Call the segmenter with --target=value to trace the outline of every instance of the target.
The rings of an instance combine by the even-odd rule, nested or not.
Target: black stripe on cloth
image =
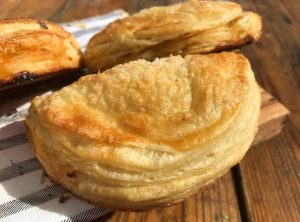
[[[28,142],[28,141],[25,134],[23,133],[21,134],[15,135],[4,139],[0,141],[0,151],[5,149],[9,148],[26,143]]]
[[[107,213],[111,212],[111,210],[105,209],[99,207],[95,207],[83,212],[82,212],[67,219],[60,221],[63,222],[85,222],[93,220],[98,218]]]
[[[67,190],[60,186],[56,185],[50,185],[52,186],[47,186],[47,187],[34,193],[29,194],[20,198],[0,205],[0,218],[3,218],[21,211],[31,208],[31,207],[40,205],[60,196],[68,192],[67,191]]]
[[[40,164],[36,158],[34,158],[18,163],[12,163],[12,165],[2,169],[0,169],[0,182],[2,182],[22,175],[37,170],[41,168],[41,166]]]

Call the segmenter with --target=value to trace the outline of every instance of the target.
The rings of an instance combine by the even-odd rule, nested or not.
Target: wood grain
[[[280,133],[281,130],[289,113],[289,111],[273,97],[271,95],[261,88],[261,111],[258,123],[259,127],[259,129],[257,133],[253,142],[253,146],[267,140],[275,136]]]
[[[300,130],[300,40],[300,14],[299,16],[300,6],[299,1],[295,0],[290,0],[284,1],[280,0],[266,1],[253,1],[239,0],[235,1],[241,4],[247,10],[252,10],[257,12],[263,16],[263,20],[264,28],[262,38],[259,42],[256,43],[244,48],[243,51],[250,60],[260,85],[269,92],[292,112],[290,117],[295,126]]]
[[[242,178],[243,194],[243,198],[247,211],[248,221],[289,221],[293,222],[300,221],[299,215],[300,203],[300,131],[300,52],[300,6],[299,1],[295,0],[251,1],[239,0],[245,9],[256,11],[263,15],[264,29],[264,34],[262,39],[258,43],[245,48],[243,51],[250,60],[259,83],[281,102],[290,110],[290,116],[281,133],[273,139],[253,147],[239,166]]]
[[[300,133],[290,122],[283,130],[283,132],[274,139],[262,143],[256,147],[252,147],[244,160],[242,160],[239,166],[243,178],[242,183],[244,190],[243,198],[248,209],[248,221],[262,221],[266,222],[281,221],[295,222],[300,221],[300,215],[299,206],[300,195],[299,191],[300,187],[300,167],[299,163],[300,159],[300,151],[299,147],[300,141]]]
[[[32,0],[1,0],[0,3],[1,3],[0,12],[0,18],[34,18],[45,19],[51,17],[52,13],[56,12],[57,11],[62,7],[65,2],[64,0],[43,0],[42,5],[41,2],[40,2]]]

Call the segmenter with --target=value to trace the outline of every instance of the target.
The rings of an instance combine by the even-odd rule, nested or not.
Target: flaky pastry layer
[[[37,78],[44,75],[53,74],[70,70],[79,69],[81,62],[81,52],[78,44],[73,36],[58,25],[47,21],[31,19],[5,19],[0,21],[0,87],[3,86],[16,83],[23,80]]]
[[[242,54],[226,53],[203,55],[174,56],[149,62],[144,60],[139,60],[117,66],[100,74],[89,75],[81,78],[76,82],[50,95],[37,97],[33,100],[26,123],[28,136],[33,146],[33,151],[51,178],[81,198],[106,207],[119,209],[140,210],[161,207],[178,202],[223,174],[243,157],[250,145],[256,131],[260,105],[260,93],[248,61]]]
[[[154,59],[174,55],[203,54],[225,50],[233,49],[259,39],[261,33],[262,25],[260,16],[251,12],[244,12],[238,4],[230,2],[208,1],[199,1],[195,0],[164,7],[155,7],[143,10],[129,17],[113,22],[89,41],[84,58],[85,63],[91,72],[102,71],[115,65],[138,59],[144,59],[152,61]]]

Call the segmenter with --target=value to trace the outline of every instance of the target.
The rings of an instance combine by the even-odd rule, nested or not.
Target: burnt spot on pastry
[[[13,78],[7,81],[0,80],[0,88],[11,85],[16,84],[22,83],[26,81],[31,81],[36,79],[37,77],[38,79],[38,74],[31,72],[26,71],[22,71],[17,73],[16,73]]]
[[[7,83],[2,80],[0,80],[0,88],[6,85],[6,84]]]
[[[38,76],[37,74],[30,72],[26,71],[22,71],[18,73],[17,73],[12,81],[12,83],[19,83],[29,80],[33,80],[37,78]]]
[[[72,172],[68,172],[66,175],[67,177],[72,178],[76,177],[76,175],[75,171],[70,171]]]
[[[226,51],[230,51],[236,49],[237,49],[241,46],[243,46],[251,43],[256,40],[255,39],[253,36],[246,36],[246,37],[241,40],[241,41],[234,43],[222,43],[215,47],[214,50],[213,50],[207,53],[209,53],[220,52],[225,50]]]
[[[71,198],[70,194],[66,193],[68,194],[64,194],[60,196],[58,202],[60,203],[64,203]]]
[[[46,26],[45,22],[38,20],[37,19],[37,23],[41,26],[40,27],[44,29],[49,29],[47,25]]]

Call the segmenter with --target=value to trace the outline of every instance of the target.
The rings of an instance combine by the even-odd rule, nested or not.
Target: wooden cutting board
[[[288,109],[286,108],[267,92],[263,89],[261,87],[261,111],[258,123],[259,127],[259,129],[257,133],[253,142],[253,146],[261,142],[269,139],[277,135],[281,130],[289,113]]]

